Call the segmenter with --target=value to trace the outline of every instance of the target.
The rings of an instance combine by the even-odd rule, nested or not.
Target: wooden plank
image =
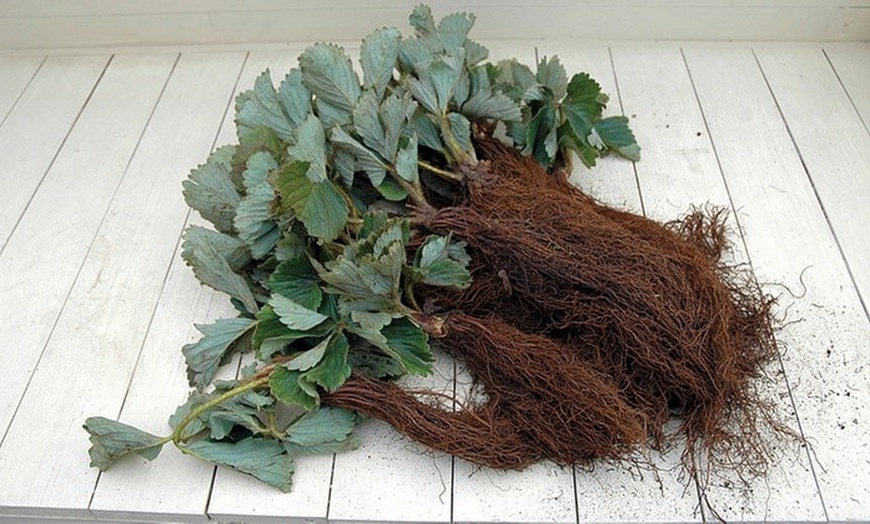
[[[638,117],[633,120],[633,127],[643,148],[643,158],[637,167],[642,196],[647,214],[659,220],[670,219],[687,211],[690,205],[708,202],[720,206],[730,207],[730,200],[698,102],[680,50],[675,48],[651,49],[613,49],[613,56],[623,102]],[[819,505],[812,506],[814,489],[812,476],[807,468],[797,466],[792,469],[786,465],[771,469],[771,482],[782,481],[778,486],[791,486],[781,492],[772,487],[769,496],[777,501],[773,510],[796,513],[807,519],[818,518]],[[736,495],[726,491],[709,491],[704,492],[704,508],[706,518],[713,518],[716,512],[728,512]],[[763,391],[764,396],[784,405],[782,410],[788,413],[788,389],[782,375],[773,375],[779,379],[772,387]],[[735,247],[729,257],[732,262],[746,262],[747,256],[740,238],[736,233],[732,238]],[[764,506],[760,504],[740,509],[745,518],[765,518]],[[809,493],[808,507],[788,508],[786,501]],[[766,488],[757,483],[748,487],[758,493],[765,493]],[[710,483],[718,481],[715,471]],[[771,373],[776,373],[776,366],[770,366]],[[771,518],[779,518],[778,513],[772,513]]]
[[[210,518],[222,521],[250,520],[287,522],[296,520],[325,519],[327,510],[333,456],[323,456],[301,457],[296,460],[292,492],[285,494],[252,478],[230,470],[218,468],[207,509]],[[291,68],[297,65],[297,58],[303,48],[291,47],[283,50],[270,52],[260,51],[251,52],[237,86],[237,92],[250,89],[258,75],[268,67],[271,72],[273,81],[277,86]],[[225,120],[217,140],[218,145],[237,142],[231,113]],[[225,315],[229,316],[231,311],[227,309]]]
[[[168,416],[186,399],[190,390],[181,348],[184,344],[198,340],[200,336],[193,323],[212,323],[216,318],[234,316],[226,296],[201,285],[181,258],[179,244],[173,257],[167,278],[142,347],[141,355],[127,393],[119,420],[157,434],[169,433]],[[117,468],[100,476],[90,507],[93,513],[102,518],[142,518],[143,514],[162,519],[201,519],[205,515],[215,467],[180,454],[174,449],[166,449],[157,461]],[[208,129],[209,118],[226,112],[221,127],[232,126],[231,102],[235,94],[227,89],[224,100],[211,96],[214,107],[204,107],[196,129],[185,131],[200,134],[203,141],[212,136],[210,147],[217,138],[218,129]],[[225,55],[213,55],[218,67],[223,67],[227,78],[237,73],[242,64],[239,55],[234,55],[230,63]],[[206,156],[193,161],[190,166],[177,166],[179,174],[204,161]],[[173,82],[190,81],[177,72]],[[195,60],[209,60],[209,55],[193,56]],[[200,225],[209,225],[195,216],[193,221]],[[195,84],[191,83],[191,95],[197,95]],[[229,67],[238,63],[237,72]],[[205,150],[199,143],[199,153]]]
[[[7,116],[36,74],[44,60],[42,56],[0,56],[0,71],[4,72],[0,78],[0,128],[4,122]]]
[[[102,80],[33,201],[0,258],[0,314],[4,320],[0,325],[0,340],[4,340],[4,379],[0,382],[0,429],[5,433],[41,354],[124,170],[134,150],[169,72],[175,57],[142,57],[116,58]],[[6,454],[0,445],[0,456]],[[16,341],[13,347],[7,341]]]
[[[870,225],[870,208],[866,201],[870,186],[870,136],[820,49],[758,49],[756,54],[775,98],[785,119],[812,183],[845,258],[866,310],[870,299],[870,250],[866,233]]]
[[[186,55],[177,64],[97,234],[2,447],[0,470],[29,470],[31,475],[7,489],[2,498],[5,506],[24,507],[47,514],[85,514],[95,486],[96,471],[88,466],[88,442],[79,426],[88,415],[115,415],[119,412],[131,377],[188,210],[178,189],[189,167],[207,155],[243,58],[243,53]],[[42,429],[34,436],[33,427]]]
[[[650,471],[626,466],[602,464],[590,472],[576,470],[576,483],[578,514],[579,521],[609,522],[650,521],[682,521],[701,516],[696,513],[698,502],[694,485],[686,486],[686,482],[679,479],[679,449],[674,449],[666,454],[647,457],[652,463]],[[599,165],[589,170],[577,161],[574,171],[573,180],[600,200],[616,207],[639,213],[643,211],[635,169],[632,163],[616,156],[599,160]],[[629,106],[621,107],[618,87],[608,49],[600,49],[593,51],[574,51],[564,56],[563,61],[569,72],[586,70],[600,83],[604,91],[611,96],[606,115],[627,113],[631,119],[635,107]],[[627,497],[637,502],[632,504],[623,504]]]
[[[802,192],[815,191],[796,204],[791,215],[782,216],[781,230],[775,233],[779,242],[794,242],[793,246],[775,251],[790,255],[777,260],[771,255],[771,266],[791,275],[790,286],[798,292],[803,288],[793,277],[806,269],[803,280],[808,295],[791,309],[795,318],[802,321],[789,327],[792,344],[805,350],[789,349],[795,360],[793,383],[798,384],[794,394],[805,433],[819,462],[816,472],[829,519],[834,520],[867,519],[868,479],[870,475],[870,463],[858,457],[870,456],[865,424],[870,389],[863,373],[867,368],[870,343],[870,328],[866,315],[867,287],[870,283],[870,266],[867,262],[866,228],[870,225],[870,212],[865,202],[870,190],[870,139],[823,56],[817,51],[757,50],[756,54],[805,167],[803,175],[810,174]],[[835,238],[808,220],[807,215],[813,197],[820,199]],[[846,256],[859,294],[864,293],[864,311],[847,276],[848,272],[836,255],[836,244]],[[790,221],[800,225],[800,230],[788,235]],[[791,194],[796,183],[783,187]],[[776,246],[776,238],[770,238],[769,242]]]
[[[3,154],[0,158],[0,187],[4,187],[3,205],[0,209],[0,252],[38,187],[88,99],[107,63],[108,56],[88,56],[83,57],[52,57],[48,58],[6,119],[0,130],[0,150]]]
[[[870,129],[870,90],[868,86],[870,82],[870,43],[843,45],[826,44],[824,51],[835,70],[836,74],[846,91],[848,96],[858,112],[866,128]]]
[[[802,270],[810,265],[816,269],[805,274],[813,296],[799,300],[781,293],[779,315],[807,309],[806,302],[831,303],[830,288],[836,282],[848,282],[848,277],[820,208],[774,101],[750,50],[686,49],[685,54],[712,138],[744,233],[743,238],[757,278],[762,282],[781,282],[795,290],[803,289],[799,280]],[[825,518],[823,504],[811,469],[810,458],[804,451],[798,455],[789,447],[782,465],[771,472],[765,490],[748,493],[714,484],[708,488],[708,494],[720,502],[722,517],[731,520],[821,520]],[[791,383],[821,385],[805,375],[814,346],[807,339],[795,338],[793,326],[788,326],[780,335],[781,346],[789,350],[782,355],[783,366]],[[796,403],[805,434],[812,439],[813,407],[804,401]],[[807,312],[799,329],[820,332],[829,330],[818,315]],[[861,344],[853,327],[852,333],[843,331],[845,345]],[[818,452],[827,447],[827,433],[814,440]],[[807,395],[800,388],[791,392],[796,398]],[[730,479],[731,486],[740,486],[739,479]],[[779,288],[769,287],[767,291],[780,294]],[[819,281],[819,272],[826,276]]]

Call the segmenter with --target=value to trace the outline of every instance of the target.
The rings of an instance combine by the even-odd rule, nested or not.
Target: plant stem
[[[269,380],[269,376],[265,376],[232,389],[205,403],[192,410],[176,427],[171,436],[167,438],[167,443],[170,438],[177,446],[186,440],[182,438],[183,432],[186,427],[201,415],[233,397],[268,384]]]
[[[412,184],[400,176],[392,169],[390,173],[398,184],[406,191],[413,202],[423,213],[432,213],[436,210],[426,199],[418,179],[415,183]]]
[[[459,182],[463,180],[463,177],[459,174],[448,171],[441,169],[422,160],[418,160],[417,162],[419,166],[428,171],[442,178],[452,182]]]

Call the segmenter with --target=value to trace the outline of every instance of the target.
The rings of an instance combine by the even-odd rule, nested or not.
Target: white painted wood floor
[[[834,521],[870,519],[870,246],[870,45],[642,45],[590,48],[569,42],[489,43],[495,57],[517,56],[531,64],[535,44],[542,54],[559,54],[569,71],[589,70],[613,96],[610,112],[628,114],[644,152],[640,164],[610,159],[593,171],[577,170],[578,183],[603,200],[661,219],[672,218],[707,201],[732,207],[736,260],[750,263],[768,291],[780,296],[778,311],[789,321],[779,335],[782,368],[771,370],[772,385],[764,388],[812,446],[789,451],[765,481],[743,487],[737,479],[715,481],[702,493],[677,477],[677,451],[658,460],[659,474],[601,466],[591,473],[539,465],[519,474],[475,469],[460,461],[425,453],[374,420],[359,428],[363,447],[344,455],[299,460],[293,493],[284,494],[230,471],[216,470],[167,448],[153,464],[132,459],[103,474],[89,467],[83,419],[96,414],[113,417],[163,435],[167,416],[188,394],[180,346],[197,338],[192,324],[232,313],[224,299],[200,286],[178,256],[179,235],[190,217],[181,196],[181,180],[214,147],[233,140],[232,98],[267,67],[283,75],[302,49],[133,51],[115,54],[0,55],[0,443],[0,521],[19,522],[25,517],[154,521],[235,521],[266,520],[539,522],[612,521],[660,522],[713,520]]]

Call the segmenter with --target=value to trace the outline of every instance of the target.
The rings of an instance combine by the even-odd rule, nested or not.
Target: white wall
[[[197,44],[272,43],[315,40],[357,41],[372,29],[386,24],[407,29],[407,16],[419,0],[246,0],[0,0],[0,49]],[[554,39],[577,38],[609,41],[620,40],[870,40],[870,0],[519,0],[431,1],[436,17],[458,10],[472,10],[479,18],[473,34],[478,39]]]

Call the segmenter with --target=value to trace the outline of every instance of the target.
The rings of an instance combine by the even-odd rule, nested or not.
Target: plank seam
[[[870,134],[870,127],[860,111],[836,68],[833,63],[826,49],[822,47],[822,52],[844,92],[849,100],[859,119],[862,123],[866,131]]]
[[[33,190],[24,207],[6,237],[0,245],[0,257],[3,254],[9,241],[15,233],[33,200],[38,193],[44,181],[47,177],[60,153],[63,149],[68,139],[90,101],[108,67],[113,55],[108,60],[70,126],[37,184]],[[41,69],[48,57],[46,56],[38,68],[37,72]],[[24,93],[23,91],[13,106],[13,108]],[[35,78],[36,74],[35,72],[31,82]],[[30,82],[27,83],[29,88]]]
[[[25,85],[15,99],[9,109],[0,121],[0,128],[5,123],[11,113],[13,112],[20,100],[42,68],[48,57],[46,54],[40,62],[37,67],[34,71]]]
[[[620,89],[611,47],[608,47],[608,53],[610,61],[612,74],[621,115],[625,116],[625,112]],[[638,193],[638,197],[641,208],[641,212],[643,216],[647,216],[643,199],[643,194],[641,188],[636,162],[632,162],[632,167],[634,174],[636,188]]]
[[[867,311],[866,307],[855,283],[855,279],[843,252],[841,244],[831,223],[827,212],[818,192],[805,161],[803,155],[792,131],[789,123],[783,112],[780,104],[754,48],[751,51],[782,120],[794,148],[796,152],[819,205],[845,265],[851,281],[866,315]],[[800,417],[795,408],[795,414],[800,432],[805,439],[808,460],[817,488],[826,520],[830,522],[830,519],[816,471],[810,444],[805,437]]]
[[[831,221],[826,208],[819,194],[814,180],[806,163],[802,152],[789,123],[783,112],[775,93],[753,47],[752,51],[759,68],[787,130],[792,143],[797,153],[807,178],[811,186],[825,218],[826,222],[834,240],[845,266],[854,290],[858,298],[867,319],[870,320],[870,312],[855,278],[854,273],[844,251],[838,235]]]
[[[77,281],[84,267],[85,261],[96,238],[99,227],[98,227],[84,256],[81,261],[75,276],[64,298],[59,311],[53,323],[39,356],[34,365],[27,382],[20,396],[7,426],[0,440],[0,449],[3,446],[10,430],[13,425],[25,396],[47,348],[73,290],[75,282]],[[115,55],[111,55],[90,93],[85,103],[76,118],[58,150],[53,158],[51,163],[43,176],[43,180],[47,175],[57,157],[62,149],[65,142],[75,125],[79,117],[83,112],[102,79],[113,59]],[[21,219],[20,217],[10,232],[8,239],[14,234]],[[5,240],[3,245],[0,249],[0,257],[7,244]],[[36,192],[35,190],[28,203],[28,207]],[[101,224],[105,216],[108,212],[108,207],[101,220]]]
[[[728,198],[730,207],[733,213],[749,269],[751,273],[753,282],[757,290],[761,292],[761,286],[757,280],[751,255],[745,237],[745,231],[741,224],[728,182],[722,162],[705,113],[704,108],[697,90],[694,79],[683,49],[681,47],[681,52],[686,67],[696,100],[716,161]],[[782,358],[782,353],[779,348],[779,343],[775,340],[777,360],[788,392],[790,403],[796,419],[802,440],[806,442],[807,440],[800,422],[800,418],[788,376]],[[811,470],[820,501],[827,518],[827,512],[821,494],[820,485],[810,459]],[[717,518],[723,520],[710,505],[705,490],[699,494]]]

